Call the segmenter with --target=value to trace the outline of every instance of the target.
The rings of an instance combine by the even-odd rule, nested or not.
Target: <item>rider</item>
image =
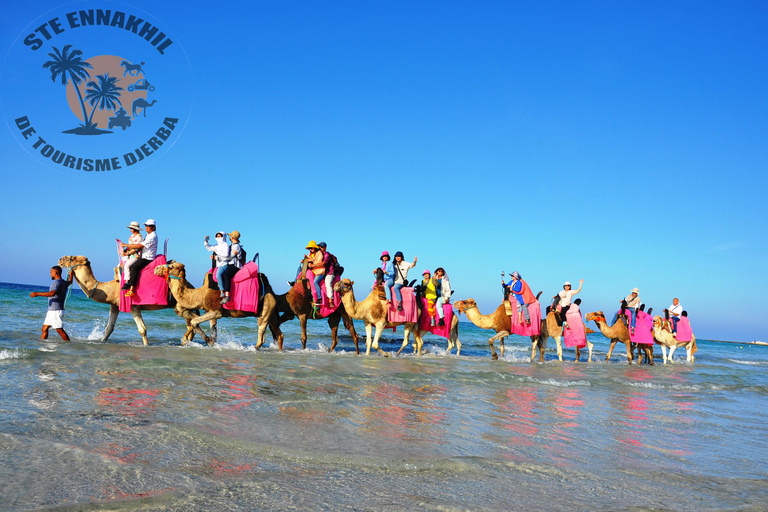
[[[527,283],[523,280],[518,272],[516,271],[511,273],[512,280],[505,284],[515,296],[522,309],[524,316],[526,325],[531,325],[530,316],[528,308],[528,305],[535,302],[535,297],[531,291]]]
[[[131,270],[130,280],[126,280],[122,288],[123,290],[127,290],[125,296],[133,296],[141,273],[141,270],[155,259],[157,251],[158,241],[156,233],[156,223],[154,219],[148,219],[144,224],[147,235],[141,243],[135,244],[121,244],[124,249],[137,249],[141,250],[141,256],[137,262],[132,265]]]
[[[422,274],[423,278],[421,285],[423,290],[423,295],[427,302],[427,311],[430,318],[430,325],[435,327],[435,305],[437,298],[437,292],[436,288],[437,284],[437,279],[431,277],[431,273],[429,269],[425,269]]]
[[[452,292],[449,279],[445,271],[442,267],[438,267],[435,271],[434,278],[437,282],[436,286],[439,293],[436,306],[439,319],[438,324],[440,327],[445,325],[443,305],[450,302]]]
[[[634,330],[636,323],[637,315],[637,311],[641,303],[641,301],[638,295],[640,289],[636,288],[633,288],[630,294],[621,301],[621,303],[626,303],[625,307],[633,309],[631,322],[630,329],[630,333],[634,335]],[[619,314],[623,313],[623,308],[621,308],[614,316],[612,323],[615,323],[618,318]]]
[[[383,273],[383,284],[388,305],[391,304],[391,292],[390,290],[394,283],[394,264],[389,260],[391,259],[388,251],[383,251],[380,258],[382,262],[381,266],[373,271],[374,275],[380,269]]]
[[[216,260],[216,276],[221,292],[221,304],[226,304],[229,300],[229,296],[232,273],[228,270],[230,266],[237,268],[230,264],[232,258],[230,246],[226,242],[227,232],[220,231],[215,234],[217,245],[208,245],[209,236],[204,236],[204,245],[207,250],[213,252],[212,258]]]
[[[566,324],[565,320],[565,316],[572,301],[573,296],[580,292],[583,284],[583,279],[580,279],[578,289],[573,290],[570,281],[566,281],[563,286],[563,289],[555,296],[553,296],[553,303],[556,307],[557,311],[560,311],[560,316],[556,315],[557,325]]]
[[[673,336],[677,331],[677,325],[680,320],[683,309],[679,302],[679,298],[674,298],[673,303],[669,308],[665,310],[665,315],[666,319],[672,321],[673,329]]]
[[[328,308],[334,308],[334,303],[332,283],[335,277],[335,273],[334,256],[327,251],[327,244],[322,241],[317,243],[323,254],[324,271],[325,279],[324,278],[326,293],[328,300]],[[320,301],[320,296],[317,297]]]
[[[311,252],[305,257],[309,260],[308,265],[315,275],[314,282],[314,286],[316,298],[313,306],[317,308],[322,304],[322,297],[321,284],[325,278],[325,253],[319,245],[312,239],[305,248]]]
[[[403,254],[401,251],[397,251],[394,260],[395,273],[394,280],[394,287],[397,304],[397,311],[403,311],[402,301],[402,297],[400,289],[404,286],[406,286],[408,282],[407,278],[408,270],[416,265],[417,257],[414,257],[414,262],[405,262]]]
[[[124,281],[127,282],[130,280],[131,268],[139,259],[139,254],[140,250],[136,249],[123,250],[122,262],[124,275]],[[141,244],[143,239],[140,230],[140,224],[136,221],[132,221],[127,227],[132,232],[128,240],[128,245]]]

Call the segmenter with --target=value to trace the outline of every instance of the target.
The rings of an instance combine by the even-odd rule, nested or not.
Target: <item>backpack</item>
[[[342,275],[344,271],[344,267],[340,266],[336,257],[336,256],[331,253],[327,253],[330,257],[330,269],[334,275],[338,277]]]
[[[240,250],[237,256],[237,258],[241,266],[241,268],[246,265],[247,260],[246,251],[242,246],[241,244],[240,249]]]

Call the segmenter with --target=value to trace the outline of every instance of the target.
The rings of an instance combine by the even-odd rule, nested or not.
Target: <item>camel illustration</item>
[[[140,64],[132,64],[125,60],[120,63],[125,69],[124,74],[124,78],[128,74],[131,76],[137,76],[141,73],[143,73],[141,66],[145,64],[145,62],[141,62]]]
[[[289,291],[276,297],[280,324],[298,317],[300,322],[301,332],[302,349],[306,349],[307,335],[307,319],[323,320],[313,315],[312,294],[307,279],[303,278],[297,280]],[[338,343],[338,328],[341,320],[353,339],[357,354],[359,354],[359,338],[349,315],[342,304],[331,314],[325,317],[331,330],[332,342],[328,352],[333,352]],[[301,276],[305,276],[308,268],[308,261],[306,257],[302,262]]]
[[[506,313],[506,309],[503,302],[492,314],[486,315],[481,314],[478,309],[475,300],[470,298],[454,303],[454,307],[460,314],[464,313],[473,324],[483,329],[493,329],[497,334],[488,340],[492,355],[492,359],[497,360],[499,356],[494,349],[494,341],[500,340],[500,354],[503,358],[505,350],[504,342],[506,338],[510,336],[511,321],[509,316]],[[531,357],[532,362],[535,358],[536,350],[538,349],[541,363],[543,362],[544,354],[549,336],[547,330],[547,326],[546,319],[542,319],[540,335],[531,335],[532,348]]]
[[[186,279],[185,266],[181,263],[171,260],[165,265],[158,265],[154,271],[155,275],[166,277],[169,281],[169,288],[176,301],[176,306],[175,310],[179,316],[186,318],[191,315],[192,319],[187,326],[187,331],[182,339],[183,346],[193,339],[195,330],[199,331],[209,346],[215,344],[216,334],[216,322],[219,318],[226,317],[236,318],[257,317],[258,333],[257,349],[264,344],[266,329],[268,325],[277,336],[279,349],[282,350],[283,336],[276,318],[276,299],[270,288],[259,302],[258,313],[254,313],[250,311],[230,310],[223,308],[220,301],[220,291],[212,286],[209,275],[206,275],[204,287],[196,288],[190,286]],[[205,334],[198,324],[207,321],[211,322],[211,337]],[[199,316],[194,311],[202,309],[207,312]]]
[[[340,291],[342,302],[347,312],[352,318],[364,321],[366,332],[366,355],[369,355],[372,347],[384,356],[390,356],[379,348],[379,340],[384,328],[394,328],[400,325],[404,325],[404,337],[403,344],[396,354],[399,354],[407,345],[412,331],[416,339],[414,343],[414,353],[420,353],[422,344],[416,322],[402,322],[390,323],[387,318],[387,305],[386,300],[382,300],[379,295],[379,288],[375,287],[367,297],[361,302],[356,301],[353,288],[354,282],[345,278],[335,284],[335,290]],[[375,332],[372,339],[372,331],[375,326]]]
[[[153,99],[151,103],[149,103],[143,98],[139,98],[134,100],[132,104],[132,115],[134,118],[137,117],[137,110],[141,108],[143,109],[144,118],[146,116],[146,109],[152,106],[158,101]]]
[[[88,298],[96,302],[110,305],[109,319],[101,341],[107,341],[112,333],[119,313],[120,287],[119,279],[106,282],[100,282],[95,279],[88,258],[84,256],[64,256],[59,259],[59,265],[64,268],[70,268],[75,274],[75,279]],[[142,317],[142,311],[150,311],[171,308],[175,308],[175,300],[169,300],[168,305],[133,305],[130,310],[144,344],[148,346],[147,329]],[[193,315],[185,317],[189,327]]]
[[[669,321],[658,315],[653,318],[653,330],[656,343],[661,344],[664,364],[668,362],[673,363],[672,356],[677,347],[684,346],[687,354],[687,361],[693,363],[695,358],[694,357],[697,347],[695,335],[691,334],[691,341],[679,341],[673,336]],[[669,356],[667,356],[667,348],[669,348]]]

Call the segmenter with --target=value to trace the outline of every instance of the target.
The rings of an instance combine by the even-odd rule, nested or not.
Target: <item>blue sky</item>
[[[614,312],[620,299],[636,285],[644,302],[659,312],[679,296],[699,337],[747,341],[768,338],[760,307],[768,283],[765,191],[768,156],[768,5],[762,2],[542,2],[538,3],[380,2],[230,2],[212,7],[210,3],[131,1],[166,24],[188,57],[193,76],[191,117],[177,143],[149,167],[132,173],[66,173],[45,167],[26,154],[9,130],[0,136],[5,190],[0,281],[45,285],[48,268],[64,254],[87,254],[99,278],[106,279],[116,262],[113,238],[127,238],[127,222],[156,218],[160,239],[171,238],[169,256],[185,263],[194,277],[209,265],[202,239],[220,229],[240,231],[248,254],[261,253],[262,268],[283,293],[308,240],[326,241],[364,297],[382,249],[420,258],[413,279],[425,268],[446,267],[458,298],[476,298],[482,312],[491,312],[500,302],[499,273],[518,270],[534,289],[549,298],[568,280],[585,279],[582,310]],[[29,22],[64,3],[45,1],[8,5],[0,22],[0,43],[6,52]],[[64,94],[45,83],[43,94]]]

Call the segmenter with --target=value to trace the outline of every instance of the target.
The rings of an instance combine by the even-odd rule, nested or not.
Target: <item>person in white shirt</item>
[[[414,267],[417,261],[417,257],[414,257],[414,262],[408,262],[404,261],[404,256],[401,251],[397,251],[394,260],[395,273],[394,278],[394,286],[395,296],[397,303],[397,311],[403,311],[402,302],[402,297],[400,289],[408,283],[407,277],[409,269]]]
[[[560,312],[560,315],[556,315],[556,318],[558,325],[566,324],[565,320],[565,316],[574,296],[580,292],[583,284],[583,279],[580,279],[578,289],[573,290],[570,281],[566,281],[563,286],[563,289],[555,296],[553,298],[556,305],[556,310]]]
[[[673,298],[673,304],[669,308],[665,310],[665,317],[669,320],[671,319],[673,326],[673,334],[677,332],[677,324],[679,321],[684,308],[680,304],[678,298]]]
[[[147,235],[141,243],[137,244],[121,244],[124,249],[139,249],[142,251],[139,260],[131,266],[130,280],[125,282],[122,289],[127,290],[125,296],[132,296],[143,268],[154,260],[156,256],[158,243],[156,232],[156,223],[154,219],[148,219],[144,224]]]
[[[217,245],[208,245],[209,236],[204,236],[204,245],[207,250],[213,252],[212,259],[215,259],[215,263],[217,271],[216,276],[219,287],[221,291],[221,304],[226,304],[229,300],[229,295],[232,273],[229,269],[231,265],[236,269],[231,263],[232,257],[231,249],[226,240],[227,232],[220,231],[215,234]]]

